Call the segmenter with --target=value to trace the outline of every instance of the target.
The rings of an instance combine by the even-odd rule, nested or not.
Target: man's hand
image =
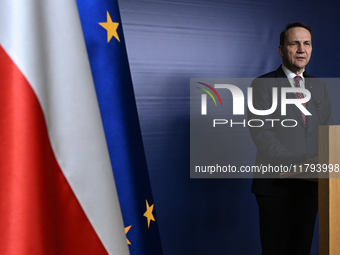
[[[304,163],[309,164],[318,164],[318,156],[312,158],[308,158],[302,163],[300,164],[306,164]]]
[[[316,164],[314,165],[318,164],[318,156],[312,158],[308,158],[303,162],[298,165],[303,167],[301,168],[305,171],[306,166],[303,164],[309,164],[307,165]]]

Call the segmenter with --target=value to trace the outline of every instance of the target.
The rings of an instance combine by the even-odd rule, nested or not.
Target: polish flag
[[[0,7],[0,238],[0,254],[73,254],[115,254],[122,255],[129,254],[122,218],[98,105],[76,4],[74,0],[0,0]]]

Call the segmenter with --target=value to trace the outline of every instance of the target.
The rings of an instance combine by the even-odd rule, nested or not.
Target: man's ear
[[[282,58],[283,56],[283,48],[280,44],[278,48],[279,54]]]

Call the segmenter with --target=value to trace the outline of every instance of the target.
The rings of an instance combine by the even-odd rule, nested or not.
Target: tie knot
[[[300,87],[300,83],[301,77],[299,76],[295,76],[294,78],[295,82],[295,86],[299,88]]]

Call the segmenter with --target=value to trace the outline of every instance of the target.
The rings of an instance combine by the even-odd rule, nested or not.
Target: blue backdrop
[[[340,2],[332,1],[299,1],[285,0],[267,1],[233,0],[229,1],[215,0],[180,0],[176,1],[164,0],[160,1],[148,0],[120,0],[119,2],[128,55],[130,63],[148,166],[163,249],[165,255],[183,254],[187,255],[220,254],[232,254],[248,255],[261,253],[258,225],[258,215],[256,201],[250,191],[251,179],[189,179],[189,92],[190,78],[199,77],[256,77],[277,68],[281,62],[278,52],[279,34],[288,22],[300,21],[309,25],[314,31],[312,58],[306,70],[311,74],[318,77],[338,77],[338,60],[340,56],[337,45],[340,39],[338,34]],[[231,140],[229,144],[243,143],[249,148],[245,151],[231,156],[241,158],[246,166],[254,163],[255,155],[255,147],[248,136],[241,140]],[[337,100],[340,90],[336,88],[329,88],[333,105],[333,113],[336,124],[340,124],[339,104]],[[317,254],[317,236],[314,237],[312,254]]]

